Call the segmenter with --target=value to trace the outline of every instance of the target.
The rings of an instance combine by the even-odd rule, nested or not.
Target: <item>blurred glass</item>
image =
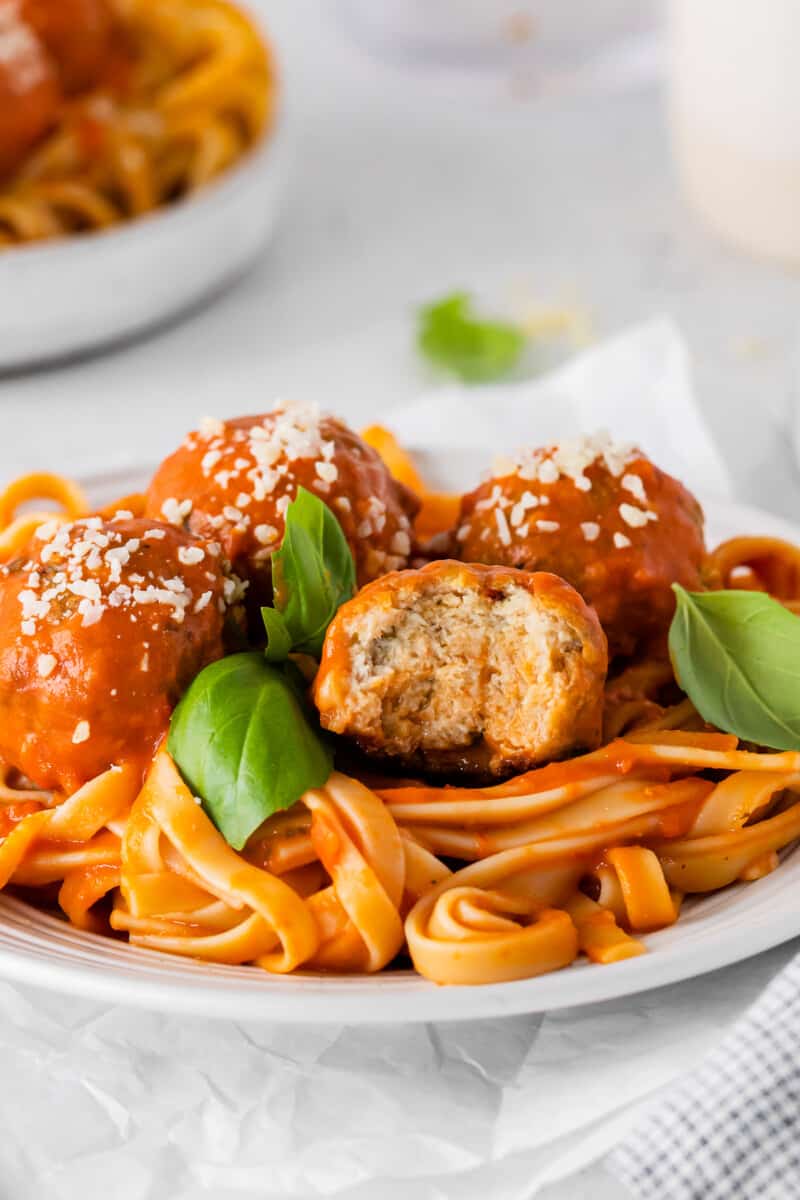
[[[654,74],[654,39],[659,27],[660,3],[652,0],[536,0],[338,0],[340,21],[359,42],[383,57],[440,67],[506,69],[521,66],[536,73],[538,90],[552,90],[615,73],[632,79]]]
[[[737,245],[756,253],[778,258],[797,266],[800,260],[800,0],[670,0],[670,112],[673,143],[688,199],[711,227]]]

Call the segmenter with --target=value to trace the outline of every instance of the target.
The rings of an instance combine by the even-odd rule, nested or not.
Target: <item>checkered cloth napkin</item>
[[[785,1200],[800,1197],[800,955],[779,974],[712,1053],[701,1062],[697,1070],[667,1091],[643,1120],[606,1161],[608,1166],[639,1200]]]

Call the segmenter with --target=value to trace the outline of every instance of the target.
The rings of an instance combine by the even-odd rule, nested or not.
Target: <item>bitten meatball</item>
[[[16,6],[5,0],[0,0],[0,178],[16,169],[39,139],[47,133],[56,119],[61,101],[61,92],[55,68],[41,43],[32,30],[19,19]]]
[[[314,697],[323,727],[354,739],[361,750],[413,769],[484,777],[505,775],[600,744],[607,646],[598,619],[573,588],[553,575],[438,561],[419,569],[394,573],[369,585],[341,608],[327,631],[321,664],[314,686]]]
[[[209,420],[159,467],[146,495],[146,513],[181,524],[204,539],[218,542],[237,573],[250,581],[252,602],[271,602],[270,555],[282,542],[286,509],[300,485],[320,497],[337,517],[353,552],[360,584],[407,565],[412,548],[412,520],[419,504],[410,492],[393,480],[377,453],[337,419],[319,414],[314,406],[279,404],[269,414],[222,421]]]
[[[43,788],[56,788],[68,793],[113,764],[132,759],[145,762],[166,729],[172,708],[200,668],[223,655],[223,612],[237,585],[224,577],[218,560],[196,539],[163,523],[125,517],[107,523],[95,517],[60,526],[53,522],[39,528],[32,542],[30,555],[0,568],[0,759]]]
[[[525,452],[512,461],[498,464],[495,475],[462,499],[460,523],[455,535],[455,555],[462,560],[554,572],[572,584],[596,611],[607,635],[611,655],[628,655],[643,644],[664,638],[674,611],[673,581],[691,590],[701,587],[701,568],[705,554],[702,511],[696,500],[678,481],[663,472],[635,448],[613,445],[607,437],[601,435]]]
[[[19,0],[19,7],[22,18],[42,41],[56,65],[65,91],[73,93],[88,89],[98,82],[113,44],[114,18],[108,0]]]

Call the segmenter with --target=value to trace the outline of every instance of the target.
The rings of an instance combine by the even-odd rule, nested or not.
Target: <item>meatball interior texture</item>
[[[64,526],[50,521],[36,532],[29,557],[6,564],[0,571],[0,759],[43,788],[56,788],[68,793],[117,762],[147,758],[166,729],[173,706],[200,668],[223,655],[223,619],[227,604],[236,600],[240,585],[224,576],[218,558],[192,536],[161,523],[127,517],[109,522],[93,517]]]
[[[371,584],[341,608],[329,628],[313,693],[323,727],[354,739],[362,750],[413,769],[484,777],[505,775],[600,744],[607,645],[597,618],[574,589],[553,575],[438,561],[419,569],[393,573]]]
[[[300,485],[320,497],[334,512],[354,553],[359,584],[407,565],[412,549],[412,521],[419,504],[411,492],[393,479],[378,454],[344,424],[308,405],[279,404],[268,414],[224,421],[207,420],[158,469],[147,492],[146,513],[182,525],[204,539],[217,541],[237,573],[250,581],[253,602],[271,602],[270,555],[282,542],[287,507]]]
[[[467,561],[554,572],[572,584],[596,610],[607,636],[611,655],[629,655],[641,646],[665,636],[674,611],[673,581],[693,590],[702,587],[701,571],[705,555],[702,509],[689,491],[633,447],[616,445],[600,434],[544,449],[525,451],[513,460],[498,462],[495,475],[463,498],[459,525],[455,534],[456,557]]]

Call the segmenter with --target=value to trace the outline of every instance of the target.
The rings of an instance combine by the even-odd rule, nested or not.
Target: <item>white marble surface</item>
[[[665,311],[678,320],[692,348],[699,399],[732,474],[738,498],[794,518],[798,512],[800,484],[791,456],[791,414],[798,388],[798,279],[778,266],[742,258],[706,236],[682,206],[671,169],[662,116],[662,97],[656,84],[535,99],[529,80],[437,75],[374,62],[351,42],[337,22],[338,4],[295,0],[258,0],[280,43],[290,87],[290,116],[295,136],[295,164],[282,230],[274,246],[239,285],[216,303],[150,340],[86,363],[0,381],[0,478],[36,466],[69,462],[77,472],[113,469],[154,461],[202,411],[230,413],[286,393],[317,398],[357,422],[411,397],[426,379],[410,348],[414,305],[459,285],[502,300],[522,293],[541,303],[575,302],[590,310],[599,334]],[[790,951],[784,950],[712,976],[697,998],[719,1015],[720,1032]],[[621,1193],[597,1166],[540,1193],[550,1200],[601,1200]],[[653,1076],[663,1078],[663,1045]]]

